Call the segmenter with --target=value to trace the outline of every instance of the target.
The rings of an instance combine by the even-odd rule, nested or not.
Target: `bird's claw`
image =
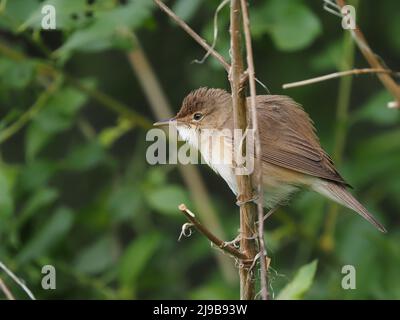
[[[239,195],[236,202],[236,206],[237,204],[239,207],[247,203],[256,202],[259,198],[260,197],[256,194],[257,195],[252,194],[254,195],[250,198],[244,198],[243,196]]]
[[[240,234],[236,237],[236,238],[230,241],[224,241],[222,245],[220,246],[223,248],[227,247],[228,246],[232,246],[236,248],[239,248],[239,242],[240,242],[242,238]]]

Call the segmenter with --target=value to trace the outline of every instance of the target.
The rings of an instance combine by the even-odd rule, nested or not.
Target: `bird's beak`
[[[173,118],[162,120],[159,121],[154,123],[153,126],[164,126],[168,125],[172,122],[176,120],[176,117],[173,117]]]

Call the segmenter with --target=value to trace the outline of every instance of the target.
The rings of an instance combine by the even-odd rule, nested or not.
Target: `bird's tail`
[[[351,193],[347,191],[345,187],[333,182],[323,181],[320,180],[312,186],[314,190],[342,205],[353,210],[359,214],[373,225],[380,231],[386,233],[386,229],[382,225],[382,224],[375,219],[371,213],[360,203],[355,199]]]

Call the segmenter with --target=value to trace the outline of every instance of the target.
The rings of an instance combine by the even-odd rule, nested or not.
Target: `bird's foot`
[[[242,237],[240,234],[236,236],[235,239],[234,239],[230,241],[224,241],[222,245],[220,246],[223,248],[227,247],[228,246],[232,246],[236,248],[239,248],[239,244],[242,238]]]
[[[259,198],[259,196],[258,195],[253,193],[253,194],[249,199],[247,196],[247,198],[242,195],[239,195],[237,198],[236,205],[240,206],[239,207],[247,203],[256,202]]]

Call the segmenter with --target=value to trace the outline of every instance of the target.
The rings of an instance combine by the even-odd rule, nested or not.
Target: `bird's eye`
[[[203,116],[202,113],[195,113],[193,116],[193,120],[197,121],[201,120]]]

